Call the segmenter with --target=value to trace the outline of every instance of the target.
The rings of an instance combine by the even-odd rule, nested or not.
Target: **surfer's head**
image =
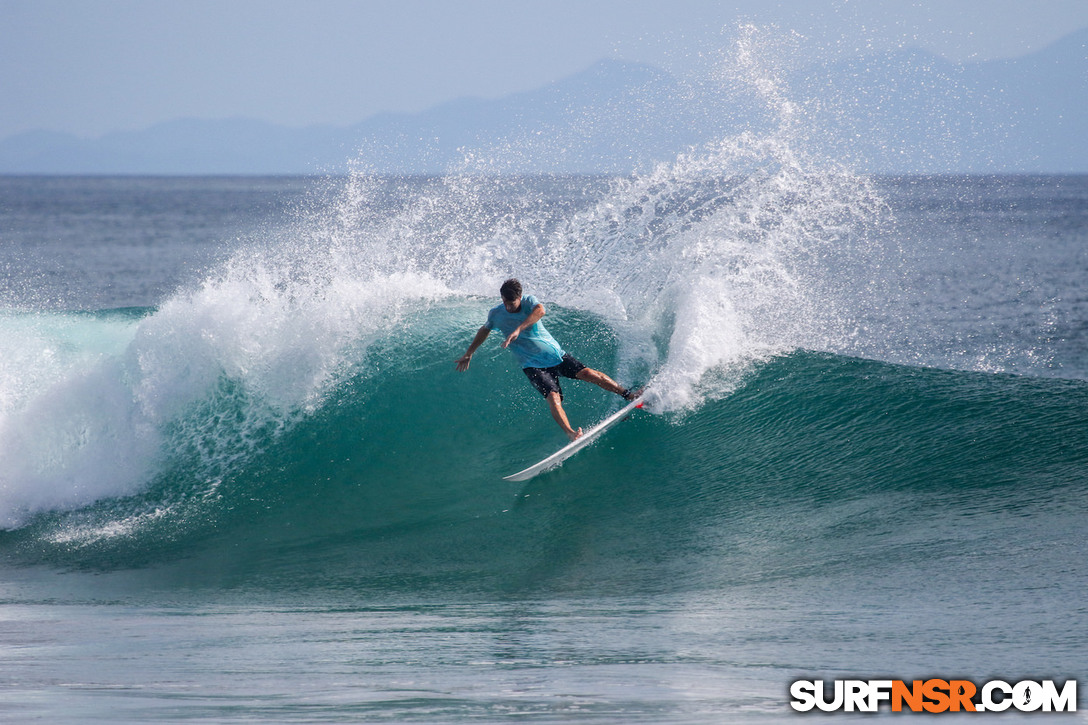
[[[520,282],[515,278],[510,278],[505,281],[500,288],[500,292],[504,305],[509,312],[516,312],[520,306],[520,302],[522,295],[522,288]]]
[[[510,301],[518,299],[522,296],[522,287],[518,279],[514,278],[510,278],[505,281],[500,288],[500,293],[504,301]]]

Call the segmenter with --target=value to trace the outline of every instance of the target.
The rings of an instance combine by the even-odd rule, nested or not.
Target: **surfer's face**
[[[520,309],[521,303],[521,296],[520,296],[513,300],[503,299],[503,303],[506,310],[511,313],[516,313]]]

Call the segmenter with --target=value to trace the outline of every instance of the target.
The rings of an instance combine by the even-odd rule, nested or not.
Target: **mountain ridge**
[[[606,58],[575,74],[534,89],[491,99],[459,97],[415,113],[382,112],[349,126],[318,125],[290,127],[255,119],[173,119],[136,131],[112,132],[91,140],[48,130],[29,131],[0,140],[0,174],[305,174],[342,172],[355,162],[378,173],[441,173],[458,168],[517,173],[622,173],[672,158],[684,150],[745,130],[768,131],[774,113],[741,84],[708,91],[648,64]],[[786,77],[792,95],[808,105],[807,125],[819,131],[815,150],[871,173],[1085,173],[1088,167],[1088,31],[1079,30],[1034,53],[1015,59],[955,63],[925,51],[909,48],[810,65]]]

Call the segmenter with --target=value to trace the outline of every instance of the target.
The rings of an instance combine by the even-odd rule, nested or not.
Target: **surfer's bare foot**
[[[567,434],[569,438],[572,442],[576,440],[581,437],[583,433],[582,428],[579,428],[575,431],[569,432]]]
[[[622,396],[625,400],[630,402],[635,400],[641,396],[645,390],[645,386],[634,391],[627,389],[623,392]]]

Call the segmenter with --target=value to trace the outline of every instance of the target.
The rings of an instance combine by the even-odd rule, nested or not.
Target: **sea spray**
[[[386,227],[394,233],[379,237],[400,261],[460,293],[492,296],[503,278],[516,275],[543,300],[596,314],[621,340],[619,375],[654,382],[659,410],[692,409],[708,396],[729,393],[747,363],[799,347],[826,349],[846,336],[850,323],[825,275],[830,260],[843,253],[885,209],[870,181],[808,149],[804,107],[792,101],[779,71],[759,53],[772,43],[753,28],[744,28],[731,56],[725,59],[714,80],[723,83],[746,83],[776,122],[768,133],[743,132],[693,149],[632,176],[574,183],[563,201],[534,197],[540,191],[518,189],[518,179],[487,174],[495,159],[472,156],[437,184],[421,191]],[[501,154],[517,154],[518,143],[503,144]],[[718,383],[696,389],[712,370]],[[377,238],[367,237],[369,252]]]
[[[667,410],[692,408],[702,399],[693,390],[708,372],[726,367],[743,368],[750,362],[800,347],[823,348],[839,331],[840,318],[821,276],[826,253],[842,243],[872,216],[881,203],[865,181],[841,169],[810,168],[787,140],[743,135],[688,154],[645,175],[615,181],[609,193],[589,211],[576,216],[564,230],[559,243],[564,250],[573,250],[549,280],[558,297],[583,303],[623,330],[620,337],[653,352],[660,406]],[[604,296],[610,299],[609,307],[588,306]],[[732,389],[732,384],[702,394],[721,395]],[[635,356],[628,345],[620,355]],[[654,349],[647,346],[647,340],[658,340]]]

